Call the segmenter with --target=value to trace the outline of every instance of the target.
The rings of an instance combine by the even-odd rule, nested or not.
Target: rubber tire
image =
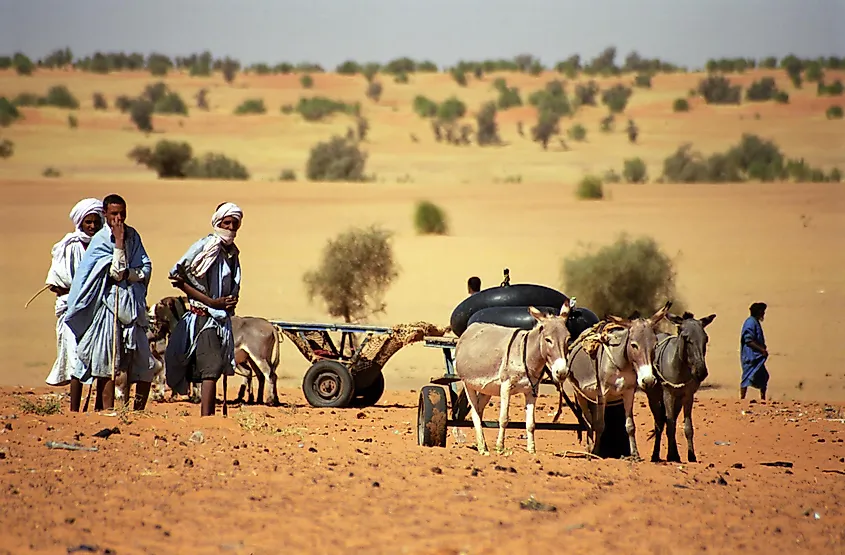
[[[367,387],[361,388],[356,388],[351,401],[351,407],[360,408],[369,407],[375,405],[381,398],[385,389],[385,381],[383,373],[379,371],[373,380]]]
[[[344,408],[349,406],[355,391],[355,385],[353,377],[347,367],[338,361],[324,359],[316,362],[309,368],[303,379],[302,389],[306,399],[312,407],[325,408]],[[328,398],[317,391],[318,382],[326,379],[334,379],[337,387],[336,394]]]
[[[517,328],[525,330],[531,330],[537,322],[529,312],[528,306],[508,306],[506,307],[493,307],[485,308],[474,313],[468,320],[467,327],[473,323],[488,323],[511,328]],[[556,310],[552,307],[539,306],[538,309],[548,314],[558,314],[560,309]]]
[[[577,306],[570,314],[567,320],[567,328],[570,332],[570,336],[573,341],[583,332],[599,322],[598,316],[590,310],[584,307],[579,307]]]
[[[495,287],[483,290],[465,299],[455,307],[450,318],[450,325],[453,332],[459,336],[465,331],[469,320],[475,313],[486,308],[495,307],[521,307],[525,306],[546,307],[552,307],[558,312],[568,297],[560,292],[545,286],[533,284],[515,284],[515,285]]]
[[[448,413],[445,389],[439,386],[425,386],[420,389],[418,409],[418,424],[417,428],[418,444],[425,447],[446,447],[447,425]]]

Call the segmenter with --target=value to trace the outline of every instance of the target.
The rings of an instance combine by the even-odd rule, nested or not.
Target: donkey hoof
[[[697,462],[697,458],[695,454],[689,454],[688,458],[688,462],[691,463],[695,463]]]

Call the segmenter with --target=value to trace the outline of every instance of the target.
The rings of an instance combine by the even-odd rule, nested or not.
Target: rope
[[[659,353],[661,352],[661,348],[665,349],[666,345],[668,345],[668,341],[674,338],[678,338],[678,335],[669,335],[657,343],[655,350],[655,360],[652,365],[655,372],[662,382],[663,384],[675,389],[681,389],[686,387],[692,380],[692,378],[682,383],[675,383],[665,378],[659,369],[657,362],[659,359]]]

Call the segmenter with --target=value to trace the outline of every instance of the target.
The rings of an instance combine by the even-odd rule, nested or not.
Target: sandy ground
[[[563,454],[579,447],[574,433],[537,431],[538,455],[526,454],[523,432],[508,431],[505,454],[486,457],[450,435],[446,450],[416,445],[416,391],[389,392],[380,405],[363,410],[316,410],[304,405],[299,390],[283,391],[283,408],[232,407],[229,418],[199,419],[198,406],[187,403],[154,404],[146,414],[129,414],[124,418],[67,414],[40,416],[21,412],[21,399],[35,401],[35,393],[7,387],[0,394],[0,491],[3,507],[0,553],[61,553],[87,545],[99,553],[416,553],[420,554],[555,553],[562,549],[633,553],[842,553],[845,549],[845,408],[817,403],[701,400],[694,410],[698,464],[688,464],[681,438],[682,464],[584,460]],[[650,454],[648,409],[638,402],[638,443],[644,455]],[[47,449],[46,441],[63,441],[99,448],[94,452]],[[520,503],[532,497],[555,511],[520,510]],[[117,426],[121,434],[100,440],[93,433]],[[547,421],[554,404],[548,399],[538,414]],[[522,402],[514,403],[512,419],[521,418]],[[765,466],[775,462],[792,463],[786,466]]]
[[[295,76],[240,76],[232,87],[220,80],[168,76],[167,83],[189,100],[200,87],[208,87],[213,110],[184,117],[154,117],[157,132],[145,138],[118,111],[94,112],[90,94],[138,94],[153,78],[142,74],[95,75],[40,71],[28,79],[0,71],[0,88],[6,96],[65,83],[82,101],[78,129],[69,129],[65,109],[23,109],[25,119],[0,132],[15,143],[15,156],[0,162],[0,195],[6,232],[0,236],[0,278],[5,309],[0,314],[0,413],[12,429],[0,430],[0,490],[2,501],[0,553],[62,553],[81,544],[96,545],[99,553],[271,553],[286,552],[459,553],[560,552],[560,547],[641,553],[809,551],[843,553],[842,476],[824,470],[844,470],[845,349],[838,335],[845,311],[845,188],[840,184],[608,185],[604,202],[577,202],[572,191],[585,172],[621,171],[623,159],[640,156],[657,178],[663,159],[688,140],[705,153],[726,149],[745,131],[774,139],[788,155],[822,168],[845,167],[844,124],[824,119],[824,109],[842,99],[816,97],[812,87],[794,91],[780,72],[772,73],[790,94],[791,103],[711,107],[693,98],[690,113],[672,114],[671,101],[695,87],[700,75],[656,76],[652,91],[635,90],[627,112],[641,128],[639,144],[630,145],[622,132],[599,133],[604,108],[584,108],[563,128],[579,122],[589,129],[588,141],[546,151],[515,133],[518,120],[530,127],[535,116],[530,107],[499,113],[503,149],[438,145],[410,107],[416,93],[440,100],[456,93],[472,110],[494,96],[491,76],[460,89],[447,75],[412,76],[409,86],[385,81],[385,93],[377,105],[365,99],[363,78],[316,75],[314,91],[303,93]],[[299,383],[308,365],[288,341],[281,347],[282,408],[250,407],[201,423],[194,404],[157,404],[125,421],[91,414],[39,416],[23,412],[18,396],[42,385],[55,357],[54,304],[46,293],[24,311],[24,302],[44,283],[51,245],[72,228],[66,213],[81,198],[119,192],[128,200],[128,223],[138,229],[154,264],[149,303],[172,293],[165,273],[192,242],[208,231],[208,220],[217,203],[230,199],[243,207],[246,219],[238,237],[244,275],[239,314],[294,321],[328,321],[325,309],[306,298],[301,275],[316,264],[326,240],[351,226],[379,225],[391,231],[400,274],[386,295],[387,310],[370,321],[386,325],[423,320],[445,326],[471,274],[493,287],[508,266],[514,281],[546,284],[578,297],[560,280],[563,260],[587,247],[608,244],[621,233],[652,236],[676,261],[679,300],[699,317],[715,312],[707,358],[710,376],[696,403],[698,465],[585,461],[554,455],[578,447],[573,433],[538,432],[538,456],[525,454],[518,430],[508,433],[511,455],[485,458],[451,438],[447,450],[416,447],[416,390],[443,372],[441,352],[415,345],[398,352],[385,369],[388,392],[377,407],[362,410],[316,410],[305,406]],[[345,184],[276,181],[281,168],[293,168],[300,177],[311,146],[351,125],[345,116],[312,125],[278,110],[306,93],[362,102],[372,130],[365,144],[375,183]],[[254,176],[249,182],[165,182],[125,158],[131,147],[163,138],[189,141],[197,152],[216,151],[239,158]],[[770,304],[764,327],[770,350],[770,402],[741,404],[735,399],[739,376],[738,332],[750,304],[760,299]],[[414,205],[424,198],[443,206],[449,217],[449,236],[420,238],[411,227]],[[254,96],[266,99],[265,116],[233,117],[233,107]],[[101,447],[97,453],[47,450],[44,440],[75,441]],[[555,75],[506,77],[525,97]],[[647,456],[649,415],[641,402],[637,414],[640,451]],[[521,511],[518,503],[531,495],[558,508],[554,513]],[[92,434],[117,424],[122,433],[103,441]],[[48,165],[62,172],[58,179],[40,177]],[[760,466],[778,460],[795,463],[792,468]],[[521,399],[512,410],[511,420],[521,420]],[[754,72],[737,79],[744,82],[770,73]],[[200,429],[204,443],[188,441]]]

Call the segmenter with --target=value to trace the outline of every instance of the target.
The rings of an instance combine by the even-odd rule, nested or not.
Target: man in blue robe
[[[768,357],[768,353],[761,323],[764,319],[767,305],[761,302],[755,302],[749,307],[750,315],[743,324],[741,332],[741,356],[742,374],[740,388],[740,399],[745,399],[748,386],[752,386],[760,390],[762,400],[766,399],[767,386],[769,377],[765,364]]]
[[[244,214],[237,205],[228,202],[219,205],[211,219],[212,233],[195,242],[175,265],[169,275],[172,285],[182,290],[188,297],[190,308],[175,327],[168,342],[165,361],[167,383],[175,393],[188,394],[189,383],[201,383],[201,416],[213,416],[215,412],[217,382],[222,375],[235,375],[234,341],[231,319],[238,301],[241,278],[239,251],[234,242]]]
[[[153,376],[149,344],[145,334],[149,325],[146,307],[146,298],[152,267],[138,231],[125,224],[127,210],[125,199],[112,193],[103,200],[103,209],[107,225],[93,236],[74,276],[67,301],[68,305],[65,321],[77,339],[78,366],[71,379],[71,411],[79,411],[83,383],[90,384],[96,378],[97,390],[95,410],[114,409],[116,379],[121,385],[117,395],[128,403],[130,384],[136,384],[134,410],[144,410]]]

